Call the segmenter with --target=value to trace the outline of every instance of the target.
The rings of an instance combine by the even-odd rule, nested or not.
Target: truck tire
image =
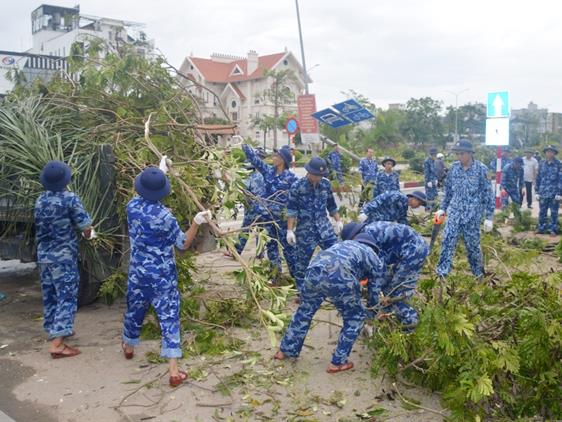
[[[95,258],[83,254],[80,258],[78,264],[80,277],[78,297],[78,307],[89,305],[94,302],[98,297],[98,293],[101,285],[106,278],[113,273],[116,267],[116,256],[105,252],[97,252],[100,254]]]

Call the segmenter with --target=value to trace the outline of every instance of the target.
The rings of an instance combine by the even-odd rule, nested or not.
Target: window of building
[[[232,112],[231,115],[231,120],[236,122],[237,120],[238,122],[238,113],[236,112]]]
[[[283,63],[286,67],[289,63],[287,59],[284,59]]]
[[[237,106],[237,102],[234,100],[232,100],[231,104],[231,108],[236,108]]]

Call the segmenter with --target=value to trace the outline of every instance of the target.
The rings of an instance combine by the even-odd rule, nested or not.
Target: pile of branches
[[[418,286],[419,296],[414,300],[420,314],[420,324],[413,333],[403,334],[392,320],[383,322],[371,338],[374,354],[373,369],[375,373],[384,368],[390,374],[407,383],[412,382],[442,393],[443,403],[452,411],[452,420],[481,420],[491,418],[505,418],[512,419],[539,416],[546,419],[558,420],[562,418],[561,386],[562,362],[562,271],[553,269],[539,275],[523,271],[520,265],[520,252],[509,246],[501,237],[487,235],[482,239],[488,266],[498,271],[481,281],[477,280],[465,270],[456,272],[443,281],[433,278],[422,280]],[[526,265],[529,269],[533,254],[527,254]],[[514,256],[513,267],[508,259]]]
[[[134,194],[134,178],[147,165],[157,165],[163,154],[174,160],[171,174],[172,194],[164,201],[185,229],[196,213],[202,209],[226,212],[243,199],[243,179],[247,174],[242,167],[240,157],[217,145],[215,140],[199,132],[203,117],[189,88],[194,85],[160,57],[148,60],[126,46],[118,51],[108,51],[103,44],[92,42],[86,52],[73,45],[70,61],[72,74],[59,76],[47,84],[39,82],[31,87],[20,87],[0,106],[0,147],[2,151],[0,185],[0,196],[15,209],[30,211],[41,189],[38,178],[41,169],[47,161],[55,159],[66,161],[73,169],[74,175],[70,188],[78,193],[92,217],[100,238],[90,247],[94,256],[101,247],[108,249],[117,248],[124,243],[125,206]],[[274,333],[284,325],[282,312],[288,289],[270,289],[266,276],[255,271],[236,254],[230,239],[212,222],[208,225],[239,260],[244,270],[244,275],[240,281],[259,313],[261,321]],[[109,145],[116,160],[112,165],[117,174],[110,187],[100,172],[103,158],[99,149]]]

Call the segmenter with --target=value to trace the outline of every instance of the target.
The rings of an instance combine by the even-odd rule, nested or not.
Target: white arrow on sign
[[[500,96],[496,94],[496,95],[493,102],[494,116],[498,117],[502,116],[502,111],[504,103]]]

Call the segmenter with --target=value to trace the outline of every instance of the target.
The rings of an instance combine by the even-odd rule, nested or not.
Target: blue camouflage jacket
[[[541,160],[539,164],[539,169],[536,181],[536,191],[541,197],[548,198],[553,198],[554,196],[562,194],[562,163],[557,159],[551,161]]]
[[[424,239],[411,227],[397,223],[380,221],[368,224],[364,227],[363,232],[368,234],[373,238],[379,249],[378,256],[383,260],[386,265],[394,265],[399,263],[404,259],[411,258],[412,254],[418,253],[427,257],[428,251],[428,246]]]
[[[429,157],[424,161],[424,180],[426,185],[430,182],[434,183],[438,181],[438,178],[435,163],[437,161]],[[434,188],[437,186],[433,186]]]
[[[266,163],[260,158],[250,146],[243,144],[242,147],[246,155],[247,160],[262,174],[264,180],[265,192],[263,203],[259,211],[267,216],[273,217],[274,219],[278,219],[282,217],[283,211],[285,211],[288,199],[288,191],[294,182],[298,180],[297,176],[288,170],[285,170],[279,174],[276,173],[275,167]]]
[[[377,255],[371,247],[356,241],[351,240],[347,240],[335,244],[329,248],[318,253],[312,260],[309,265],[307,272],[307,277],[314,275],[322,279],[326,278],[335,281],[340,281],[354,284],[347,287],[359,287],[359,280],[368,279],[371,283],[385,273],[383,264]]]
[[[487,168],[480,161],[474,160],[469,168],[465,170],[459,161],[454,162],[450,168],[445,181],[445,195],[439,209],[446,211],[448,220],[455,222],[467,222],[481,219],[484,215],[487,219],[492,219],[495,207],[495,203],[491,184],[487,177]]]
[[[376,184],[373,197],[375,197],[385,192],[390,191],[400,191],[399,175],[395,172],[387,173],[384,171],[378,171],[376,179]]]
[[[362,208],[362,212],[368,216],[368,222],[379,221],[394,221],[403,224],[407,224],[408,196],[398,191],[389,191],[378,196]]]
[[[489,169],[493,172],[495,173],[497,170],[497,158],[495,158],[491,160],[489,164]],[[502,171],[503,171],[505,167],[513,161],[511,158],[507,158],[507,159],[502,158]]]
[[[327,211],[331,217],[338,212],[329,179],[324,178],[315,186],[309,181],[307,177],[303,177],[293,184],[289,192],[289,198],[287,208],[287,215],[292,218],[296,218],[297,226],[297,230],[300,231],[304,229],[317,228],[321,236],[323,233],[333,235],[333,230],[327,215]]]
[[[378,170],[377,165],[377,161],[373,159],[364,158],[359,161],[359,170],[361,174],[363,184],[371,183],[375,183],[377,175]]]
[[[519,167],[519,169],[516,169],[512,162],[504,167],[502,171],[501,184],[502,188],[508,191],[516,191],[521,189],[524,185],[524,171],[522,166]]]
[[[127,213],[128,228],[131,247],[131,256],[129,270],[137,272],[143,279],[147,278],[164,283],[177,284],[177,277],[174,250],[174,246],[183,250],[186,237],[172,213],[159,201],[150,201],[138,196],[128,202],[126,209]]]
[[[328,154],[327,159],[328,160],[326,160],[331,170],[333,170],[337,172],[341,172],[341,155],[339,152],[333,151]]]
[[[78,256],[78,238],[75,230],[83,231],[93,223],[78,196],[72,192],[66,191],[55,192],[51,191],[44,191],[39,196],[35,204],[34,214],[36,234],[37,252],[37,263],[75,264]]]
[[[254,209],[258,206],[261,201],[256,198],[263,198],[266,192],[264,180],[262,174],[255,170],[254,169],[245,182],[247,191],[253,196],[248,196],[248,207],[255,211]]]

